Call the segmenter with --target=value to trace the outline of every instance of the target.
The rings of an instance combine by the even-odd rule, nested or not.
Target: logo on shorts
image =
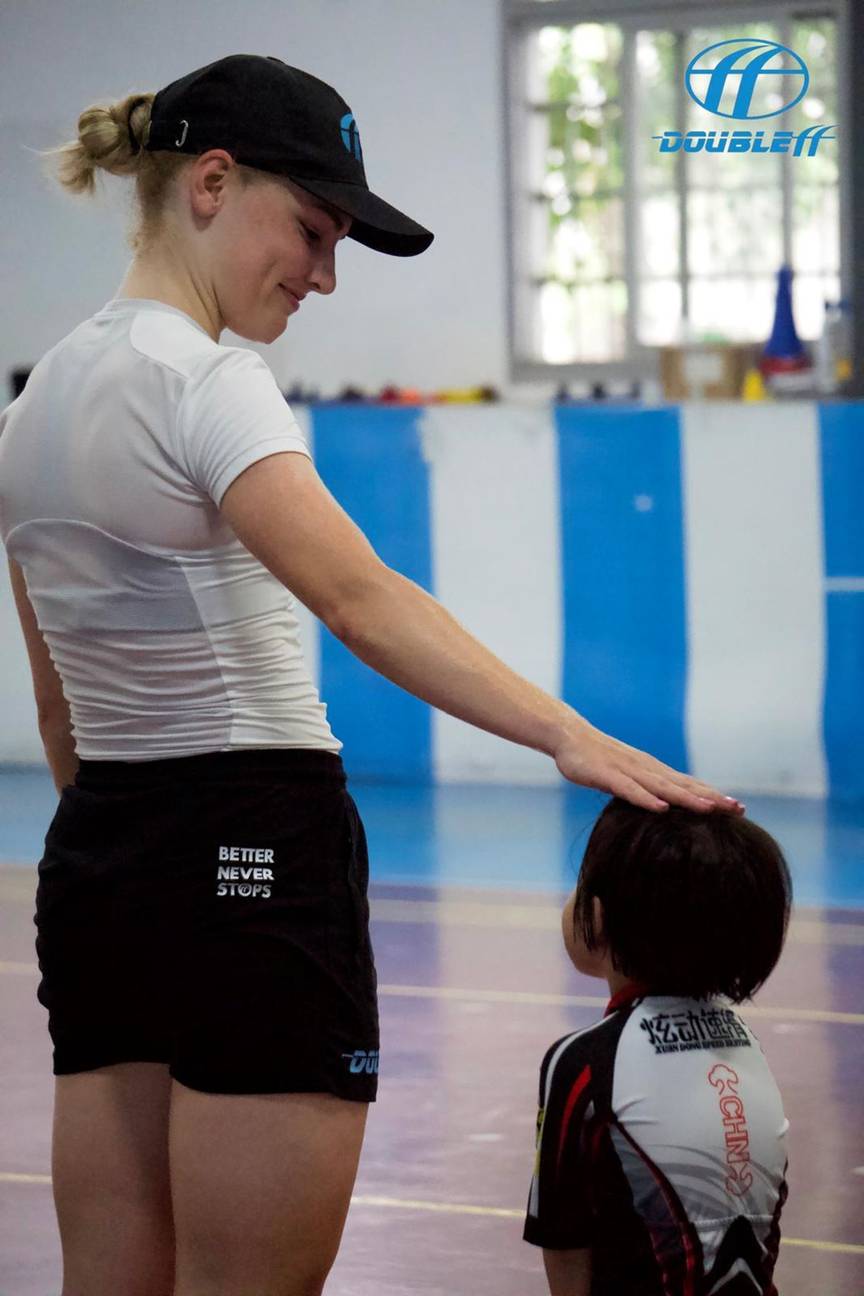
[[[359,1049],[351,1053],[342,1054],[342,1058],[349,1060],[349,1073],[354,1074],[364,1073],[377,1075],[379,1071],[379,1050],[369,1051]]]
[[[271,887],[274,877],[272,869],[255,866],[274,862],[274,851],[270,849],[219,846],[218,851],[219,861],[230,861],[230,865],[221,865],[217,870],[217,896],[233,896],[268,899],[271,895]]]

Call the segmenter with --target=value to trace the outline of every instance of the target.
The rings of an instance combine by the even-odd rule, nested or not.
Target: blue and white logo
[[[349,112],[340,120],[340,126],[342,141],[346,148],[358,162],[362,161],[362,152],[359,133],[353,114]]]
[[[379,1050],[369,1051],[358,1049],[350,1054],[342,1054],[342,1058],[347,1060],[349,1064],[348,1068],[350,1074],[359,1074],[364,1073],[377,1075],[379,1071]]]
[[[736,121],[755,121],[783,114],[801,101],[810,86],[809,71],[803,59],[789,47],[762,38],[738,38],[715,43],[697,53],[685,70],[685,88],[695,103],[712,115]],[[831,125],[811,125],[798,130],[734,129],[692,129],[685,132],[669,129],[655,136],[660,153],[787,154],[795,158],[815,156],[823,141],[836,139]],[[775,104],[768,112],[758,110],[771,102],[766,92],[769,88]]]
[[[784,45],[769,40],[740,38],[716,43],[700,51],[691,61],[686,70],[685,82],[688,93],[696,103],[715,115],[738,120],[759,120],[786,112],[801,100],[807,92],[810,79],[806,64],[798,54]],[[753,111],[753,98],[758,85],[763,88],[769,85],[781,100],[780,106],[766,112]]]

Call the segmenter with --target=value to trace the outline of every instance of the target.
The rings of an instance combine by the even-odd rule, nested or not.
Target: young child
[[[541,1068],[536,1161],[524,1234],[525,1240],[542,1247],[551,1296],[777,1296],[771,1279],[779,1244],[779,1217],[786,1195],[786,1121],[777,1087],[755,1036],[729,1004],[748,1000],[771,973],[783,947],[791,900],[791,881],[780,847],[766,832],[747,819],[674,810],[659,816],[615,798],[605,807],[591,834],[575,891],[564,905],[562,924],[566,950],[579,972],[607,979],[611,996],[603,1021],[561,1039],[548,1050]]]

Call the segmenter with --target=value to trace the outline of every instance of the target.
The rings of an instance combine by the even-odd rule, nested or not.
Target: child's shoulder
[[[559,1038],[546,1051],[541,1066],[541,1085],[554,1075],[557,1082],[575,1072],[582,1072],[587,1066],[596,1071],[599,1062],[611,1060],[624,1026],[630,1014],[630,1008],[614,1012],[588,1026]]]
[[[608,1035],[617,1033],[626,1014],[613,1013],[587,1026],[568,1033],[560,1037],[550,1045],[546,1052],[544,1062],[558,1053],[576,1053],[593,1048],[599,1040]]]

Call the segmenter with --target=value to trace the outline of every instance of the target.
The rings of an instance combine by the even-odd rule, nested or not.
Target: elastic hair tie
[[[133,155],[137,155],[142,150],[142,144],[133,134],[131,123],[131,117],[135,110],[140,104],[148,102],[148,97],[142,96],[133,100],[127,114],[127,132]]]

